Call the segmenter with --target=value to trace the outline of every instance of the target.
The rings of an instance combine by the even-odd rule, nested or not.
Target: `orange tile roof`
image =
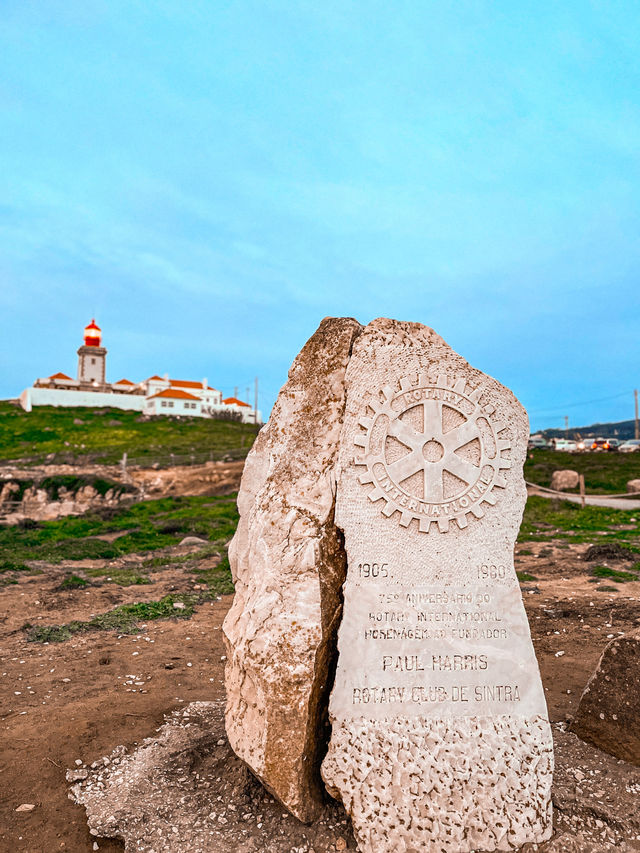
[[[61,372],[59,372],[54,374],[49,377],[51,379],[61,379],[74,381],[70,377],[65,374]]]
[[[124,378],[113,384],[120,385],[124,385],[122,384],[134,386],[132,385],[136,384],[132,382],[125,378]]]
[[[181,390],[169,388],[159,392],[148,399],[152,399],[160,397],[166,398],[185,399],[199,401],[198,397]]]
[[[154,381],[152,380],[160,381],[164,381],[163,377],[161,377],[157,375],[154,375],[150,377],[145,381]]]
[[[231,397],[221,401],[225,404],[230,405],[237,405],[251,408],[249,404],[238,399],[233,397]]]
[[[202,382],[182,380],[173,380],[169,380],[171,386],[191,388],[198,389],[203,389]],[[210,386],[206,386],[205,390],[209,390],[214,391],[215,389]]]

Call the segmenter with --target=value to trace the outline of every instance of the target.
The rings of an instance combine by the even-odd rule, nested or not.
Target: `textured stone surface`
[[[611,641],[606,647],[595,671],[583,692],[571,730],[581,738],[593,744],[604,751],[628,762],[640,765],[640,628]]]
[[[352,852],[356,844],[339,803],[327,804],[319,821],[308,827],[294,820],[283,819],[286,815],[233,754],[224,735],[224,706],[218,702],[197,702],[171,714],[157,733],[128,752],[123,745],[89,765],[67,771],[73,801],[85,806],[90,832],[99,839],[106,836],[123,839],[126,853],[304,853],[344,849],[340,838]],[[640,789],[640,768],[617,760],[555,725],[553,734],[556,752],[556,771],[554,777],[555,837],[541,845],[525,844],[521,853],[634,853],[640,849],[640,811],[637,806]]]
[[[347,398],[337,473],[336,522],[344,534],[349,568],[344,590],[344,615],[339,632],[339,662],[330,703],[332,738],[321,772],[331,792],[342,800],[350,814],[361,853],[432,852],[509,849],[548,838],[551,832],[552,741],[539,674],[513,564],[513,550],[526,498],[522,469],[528,437],[527,415],[509,390],[473,368],[430,329],[414,324],[377,319],[356,340],[346,375]]]
[[[235,599],[223,625],[228,654],[225,676],[227,695],[226,729],[233,748],[271,792],[302,821],[312,820],[318,813],[324,794],[319,772],[320,752],[326,744],[326,701],[335,659],[335,635],[341,612],[341,589],[346,569],[345,555],[334,522],[335,479],[334,470],[345,401],[344,377],[352,346],[362,327],[354,319],[326,319],[295,360],[266,427],[262,429],[246,463],[238,499],[240,522],[229,552],[235,583]]]
[[[640,479],[633,479],[627,482],[627,493],[632,494],[640,494]]]
[[[553,472],[551,479],[550,488],[552,489],[561,491],[576,488],[579,484],[579,476],[578,472],[568,469],[563,470],[557,470]]]

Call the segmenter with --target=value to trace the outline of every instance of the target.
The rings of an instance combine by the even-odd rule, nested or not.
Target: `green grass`
[[[527,501],[519,536],[519,542],[536,541],[564,538],[577,543],[596,541],[600,543],[611,541],[623,541],[626,546],[636,551],[640,550],[640,510],[621,510],[589,506],[584,507],[567,501],[530,496]],[[630,529],[620,530],[620,526],[625,526]]]
[[[220,554],[235,531],[238,516],[234,496],[216,498],[208,497],[180,497],[146,501],[123,507],[107,514],[92,513],[82,516],[70,516],[53,521],[43,522],[27,528],[22,526],[0,527],[0,568],[4,563],[21,564],[30,560],[40,560],[55,564],[64,560],[97,559],[113,559],[131,553],[139,553],[177,544],[187,535],[197,535],[210,541]],[[98,535],[122,531],[122,535],[110,542],[94,538]],[[169,524],[174,533],[163,533]],[[8,567],[5,571],[17,571]]]
[[[197,578],[198,582],[207,584],[210,592],[216,595],[222,595],[234,593],[234,587],[227,555],[225,554],[218,565],[214,567],[203,569],[195,568],[193,571]]]
[[[143,585],[151,583],[147,575],[142,573],[135,568],[107,568],[93,568],[85,569],[83,573],[92,578],[104,578],[107,582],[111,582],[119,586]]]
[[[592,570],[591,574],[596,578],[605,578],[611,580],[616,583],[623,583],[640,580],[640,576],[632,572],[612,569],[604,566],[595,566]]]
[[[532,582],[537,580],[537,577],[532,575],[525,571],[516,571],[517,577],[520,582]]]
[[[150,558],[142,562],[140,569],[151,571],[173,565],[183,565],[193,563],[206,557],[223,553],[225,548],[220,542],[201,547],[198,551],[180,555],[166,555]]]
[[[44,461],[75,464],[84,463],[117,464],[126,451],[130,462],[148,466],[156,461],[161,467],[198,461],[228,457],[241,459],[245,457],[258,432],[255,425],[201,418],[183,418],[163,417],[142,419],[140,413],[111,409],[36,407],[29,413],[7,402],[0,402],[0,459],[18,461],[24,464],[38,464]],[[73,420],[81,420],[82,424],[75,424]]]
[[[13,572],[30,572],[30,567],[23,562],[9,558],[0,559],[0,573]]]
[[[585,476],[585,486],[587,493],[618,494],[626,493],[627,480],[640,478],[640,453],[597,452],[571,453],[541,450],[533,450],[528,453],[533,458],[527,458],[524,468],[525,480],[550,488],[551,477],[554,470],[565,469],[574,470]]]
[[[176,618],[189,618],[193,615],[195,603],[202,598],[186,595],[168,595],[158,601],[122,605],[86,621],[77,620],[60,626],[34,626],[27,624],[23,627],[27,634],[27,640],[31,642],[62,642],[68,640],[75,634],[99,630],[114,630],[124,634],[137,633],[140,623],[157,619]],[[182,609],[174,608],[175,602],[185,605]]]
[[[59,590],[64,590],[80,588],[85,588],[89,583],[86,578],[79,577],[78,575],[72,574],[66,576],[59,586]]]

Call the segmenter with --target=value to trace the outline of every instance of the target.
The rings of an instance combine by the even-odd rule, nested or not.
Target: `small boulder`
[[[551,480],[550,488],[559,491],[564,491],[578,487],[579,483],[579,474],[575,471],[567,469],[568,470],[557,470],[553,472]]]
[[[620,759],[640,766],[640,629],[636,629],[611,641],[606,647],[595,671],[582,694],[576,715],[570,727],[577,736]]]
[[[640,494],[640,479],[633,479],[627,482],[627,493],[632,494]]]
[[[207,544],[207,540],[194,536],[187,536],[178,544],[183,545],[202,545]]]

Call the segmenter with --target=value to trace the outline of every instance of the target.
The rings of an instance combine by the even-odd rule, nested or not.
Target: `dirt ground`
[[[89,835],[84,809],[68,799],[67,768],[99,760],[120,744],[130,749],[152,735],[168,714],[197,701],[222,704],[224,652],[220,628],[231,598],[200,604],[192,618],[149,621],[135,636],[103,631],[75,635],[65,643],[43,644],[26,642],[23,624],[52,625],[90,617],[122,603],[157,599],[170,591],[195,589],[194,576],[176,564],[155,574],[152,586],[119,587],[106,582],[85,589],[57,590],[64,575],[83,564],[77,563],[48,567],[42,574],[26,576],[0,589],[0,713],[2,751],[0,757],[0,852],[41,853],[52,851],[123,851],[122,843]],[[613,585],[615,592],[600,591],[606,583],[590,583],[589,566],[582,558],[587,546],[544,542],[519,547],[516,567],[536,577],[522,586],[552,722],[561,723],[574,712],[581,693],[608,640],[640,624],[640,581]],[[352,835],[340,809],[335,805],[322,825],[304,828],[305,846],[300,842],[302,826],[278,814],[278,849],[329,851],[353,848]],[[608,766],[607,791],[634,791],[628,767],[591,749],[586,760]],[[254,851],[275,849],[270,840],[271,821],[261,821],[254,834]],[[264,793],[255,783],[248,793],[262,802]],[[625,850],[640,849],[640,833],[637,841],[627,839]],[[586,845],[553,849],[600,850]],[[20,804],[34,804],[33,810],[16,812]],[[280,808],[264,797],[264,810]],[[604,840],[609,827],[597,827]],[[100,565],[102,561],[87,561],[87,565]],[[238,770],[229,762],[230,773]]]

